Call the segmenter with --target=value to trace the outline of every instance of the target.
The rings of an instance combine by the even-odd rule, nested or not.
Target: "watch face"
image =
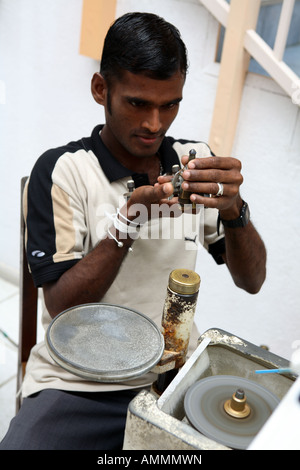
[[[249,221],[250,217],[250,213],[248,204],[244,202],[241,213],[240,218],[243,224],[242,226],[246,226]]]

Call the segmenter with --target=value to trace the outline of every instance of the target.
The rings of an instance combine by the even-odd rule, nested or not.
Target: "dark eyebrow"
[[[131,96],[126,96],[125,99],[129,102],[134,102],[138,105],[152,105],[153,103],[147,100],[142,99],[137,97]],[[161,106],[167,106],[173,104],[178,104],[182,101],[182,97],[180,97],[165,103]]]
[[[125,99],[129,102],[135,102],[137,104],[145,105],[150,104],[150,102],[146,100],[142,99],[132,96],[126,96]]]

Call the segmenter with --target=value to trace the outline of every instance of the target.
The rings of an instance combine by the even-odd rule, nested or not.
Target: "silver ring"
[[[217,197],[219,197],[223,195],[223,192],[224,188],[222,183],[217,183],[218,187],[219,188],[217,193],[216,196]]]

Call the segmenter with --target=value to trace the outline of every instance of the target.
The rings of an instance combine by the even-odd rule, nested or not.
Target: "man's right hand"
[[[126,205],[123,206],[120,211],[128,220],[135,220],[142,224],[150,220],[153,213],[157,214],[159,212],[151,210],[153,205],[157,205],[160,207],[165,204],[169,207],[177,203],[177,198],[167,199],[173,194],[173,186],[167,179],[167,182],[157,183],[153,186],[141,186],[133,191],[129,200]]]

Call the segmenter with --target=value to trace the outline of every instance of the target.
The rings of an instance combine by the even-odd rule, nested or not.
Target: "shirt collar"
[[[134,173],[119,162],[109,151],[103,142],[100,135],[103,125],[99,125],[94,128],[91,137],[93,150],[101,166],[103,171],[110,182],[112,182],[125,177],[133,178],[136,187],[149,184],[148,175],[143,173]],[[160,157],[163,170],[166,173],[171,173],[173,164],[179,164],[179,160],[177,154],[172,146],[173,138],[165,137],[160,147],[159,152]]]

